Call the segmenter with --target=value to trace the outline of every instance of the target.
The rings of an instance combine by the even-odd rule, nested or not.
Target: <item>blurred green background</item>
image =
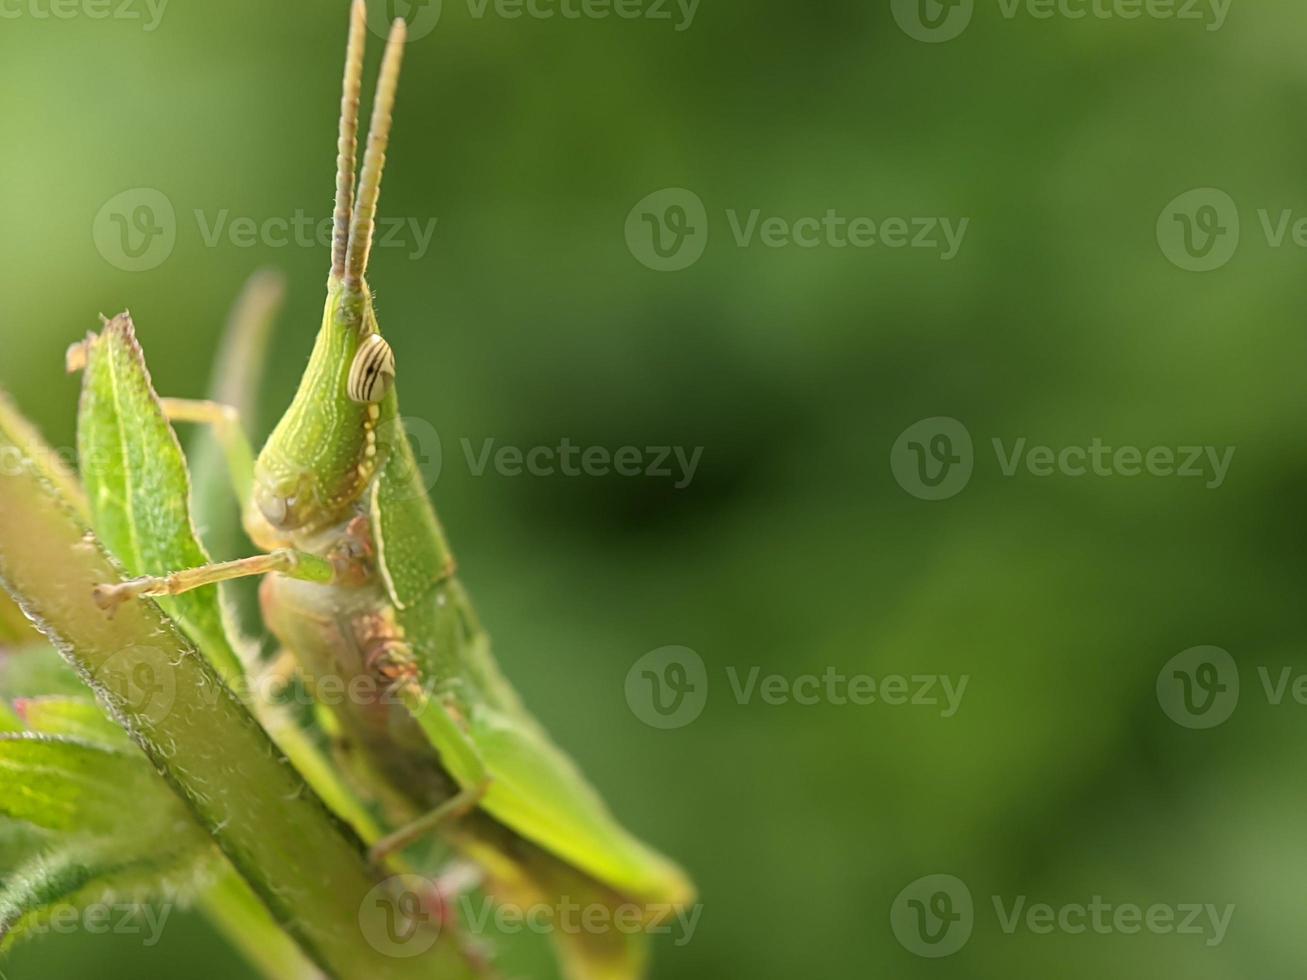
[[[438,431],[444,459],[434,494],[508,675],[630,825],[692,869],[704,910],[691,941],[659,943],[656,975],[677,978],[1100,976],[1235,978],[1296,974],[1307,955],[1303,757],[1307,706],[1266,696],[1260,672],[1307,671],[1301,593],[1307,578],[1305,400],[1307,254],[1276,226],[1307,214],[1307,8],[1287,0],[1192,6],[1193,18],[1065,13],[992,0],[967,4],[703,0],[691,17],[508,17],[470,0],[445,0],[438,25],[410,43],[381,208],[385,216],[438,221],[429,249],[377,247],[371,269],[382,325],[397,352],[404,411]],[[7,138],[0,160],[0,381],[57,445],[72,445],[77,382],[61,370],[65,346],[128,306],[163,394],[202,396],[228,305],[256,267],[284,269],[290,296],[273,345],[260,436],[290,397],[321,314],[325,248],[205,237],[216,220],[329,216],[345,1],[174,3],[139,19],[43,16],[49,0],[14,0],[0,19],[0,99]],[[134,937],[70,935],[23,947],[0,967],[6,980],[83,975],[239,977],[246,969],[198,917],[177,915],[155,948]],[[1223,484],[1179,476],[1005,475],[992,443],[1087,447],[1096,436],[1109,446],[1236,447]],[[564,436],[579,446],[704,447],[695,478],[476,474],[462,445],[556,446]],[[956,257],[928,248],[740,245],[732,226],[769,216],[969,219]],[[932,705],[771,704],[733,689],[756,666],[762,675],[945,675],[968,686],[951,718]],[[1225,935],[1003,927],[997,904],[1233,905]],[[1242,679],[1237,708],[1220,726],[1198,730],[1173,721],[1158,703],[1158,674],[1175,654],[1201,644],[1228,649]],[[971,939],[946,959],[922,957],[890,927],[896,895],[930,873],[956,876],[975,901]],[[650,727],[626,692],[628,672],[644,654],[672,644],[693,648],[707,667],[703,714],[679,728]],[[890,466],[897,438],[919,419],[956,418],[974,441],[974,473],[961,493],[932,502]],[[106,203],[137,187],[159,191],[175,210],[175,248],[155,267],[135,272],[92,231]],[[665,187],[692,190],[706,209],[707,248],[681,271],[653,271],[636,203]],[[1170,202],[1193,188],[1218,188],[1189,218],[1220,238],[1208,272],[1187,271]]]

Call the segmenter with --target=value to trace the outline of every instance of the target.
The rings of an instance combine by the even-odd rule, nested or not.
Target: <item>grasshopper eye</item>
[[[376,403],[382,400],[392,387],[395,377],[395,357],[390,346],[380,334],[371,334],[360,345],[351,367],[347,383],[347,394],[354,402],[367,404]]]

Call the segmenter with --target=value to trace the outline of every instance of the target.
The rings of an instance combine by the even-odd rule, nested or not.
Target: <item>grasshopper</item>
[[[404,20],[395,19],[387,40],[361,170],[356,169],[366,18],[365,0],[353,0],[340,117],[331,263],[323,321],[296,395],[256,458],[234,412],[217,403],[162,399],[163,412],[173,421],[212,424],[227,452],[247,535],[263,553],[97,587],[96,600],[106,609],[145,597],[176,596],[234,578],[262,576],[259,593],[264,622],[306,678],[374,679],[397,695],[386,703],[333,703],[328,719],[348,752],[355,780],[385,809],[389,831],[369,841],[378,869],[433,833],[478,867],[492,896],[524,905],[562,901],[638,908],[645,929],[694,901],[694,888],[682,870],[622,828],[570,758],[553,743],[500,672],[465,590],[403,430],[395,386],[396,357],[380,330],[366,275],[406,33]],[[648,937],[642,930],[602,934],[555,930],[564,972],[576,980],[640,977],[646,970]]]

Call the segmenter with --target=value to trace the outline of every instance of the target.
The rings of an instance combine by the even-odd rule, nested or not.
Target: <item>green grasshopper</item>
[[[362,168],[355,176],[366,17],[365,0],[355,0],[351,14],[339,133],[332,259],[323,321],[297,393],[257,458],[229,408],[212,403],[163,399],[164,412],[174,421],[212,423],[228,454],[247,533],[264,554],[96,587],[96,600],[106,609],[143,597],[177,596],[229,579],[264,575],[259,596],[266,624],[306,678],[370,678],[397,694],[389,703],[334,703],[329,721],[348,750],[354,775],[385,808],[393,831],[371,842],[378,868],[433,832],[481,869],[489,892],[504,901],[637,906],[646,927],[694,901],[694,886],[677,866],[636,839],[618,823],[569,757],[550,740],[501,673],[463,587],[403,429],[395,388],[396,358],[380,331],[366,274],[406,32],[403,20],[394,21],[385,50]],[[646,970],[648,936],[632,932],[556,935],[565,972],[577,980],[638,977]]]

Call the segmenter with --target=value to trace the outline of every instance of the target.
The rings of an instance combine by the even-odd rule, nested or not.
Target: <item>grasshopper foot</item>
[[[149,589],[155,580],[146,578],[121,583],[96,585],[92,591],[92,596],[97,606],[112,616],[119,606],[127,602],[138,598]]]

